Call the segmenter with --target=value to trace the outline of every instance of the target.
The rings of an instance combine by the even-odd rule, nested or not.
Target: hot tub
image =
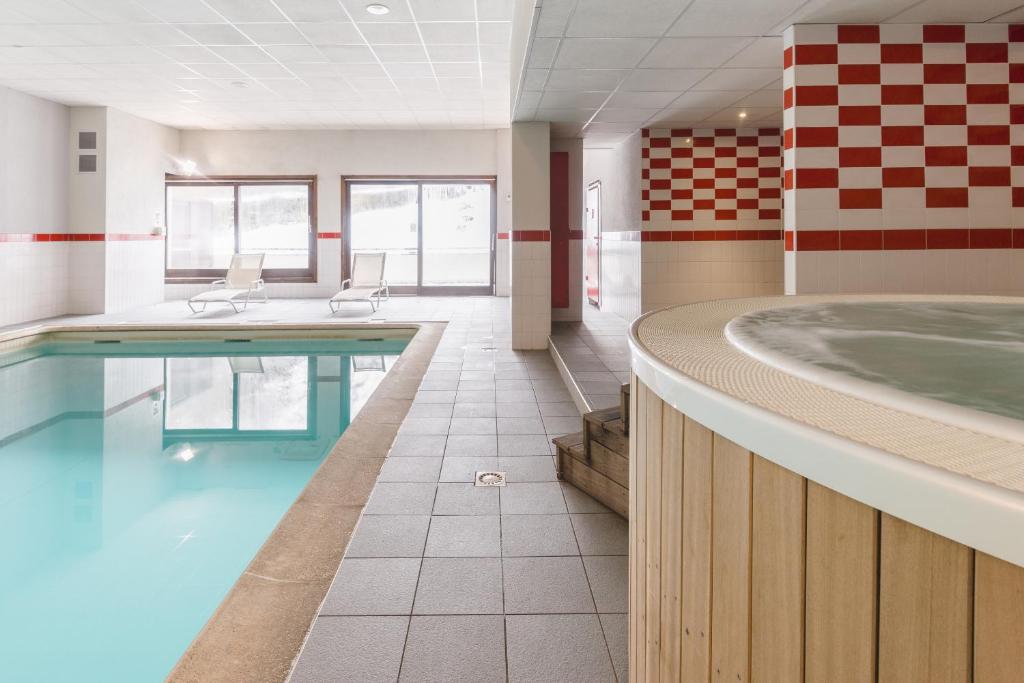
[[[630,496],[630,643],[632,680],[677,680],[702,671],[719,680],[869,680],[1015,680],[1024,666],[1024,424],[1024,300],[989,297],[825,296],[729,300],[676,307],[643,316],[630,328],[633,376]]]

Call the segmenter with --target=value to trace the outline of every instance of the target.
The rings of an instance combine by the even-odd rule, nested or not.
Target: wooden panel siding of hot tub
[[[673,409],[634,377],[630,401],[634,428],[630,436],[630,612],[629,617],[630,681],[719,681],[910,682],[1019,680],[1024,667],[1024,570],[886,514],[807,479],[745,449]]]

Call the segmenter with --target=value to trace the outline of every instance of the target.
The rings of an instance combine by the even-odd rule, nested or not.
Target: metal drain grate
[[[475,477],[475,486],[480,487],[491,487],[495,486],[502,487],[506,485],[506,473],[493,471],[478,471]]]

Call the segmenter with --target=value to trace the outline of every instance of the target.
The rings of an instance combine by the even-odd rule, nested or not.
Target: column
[[[512,123],[509,134],[511,150],[512,184],[511,267],[511,284],[510,297],[512,344],[514,349],[546,349],[551,327],[551,261],[549,224],[550,216],[550,135],[548,122]]]

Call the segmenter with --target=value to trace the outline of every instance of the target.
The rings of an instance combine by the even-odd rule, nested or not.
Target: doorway
[[[489,295],[494,293],[495,183],[493,178],[450,178],[376,179],[348,179],[344,181],[343,273],[350,273],[352,261],[359,252],[386,252],[385,278],[392,293],[426,295]]]
[[[595,181],[588,186],[586,194],[585,209],[584,262],[584,274],[587,297],[590,304],[600,308],[601,233],[601,186],[600,181]]]

